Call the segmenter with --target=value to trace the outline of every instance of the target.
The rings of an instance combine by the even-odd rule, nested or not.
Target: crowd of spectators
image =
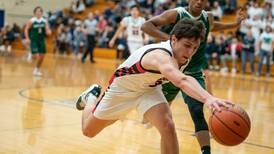
[[[187,6],[187,0],[113,0],[114,5],[107,7],[103,12],[95,11],[92,14],[92,19],[86,18],[82,20],[75,17],[75,14],[81,14],[86,8],[95,3],[95,0],[73,0],[70,9],[65,9],[61,11],[47,13],[47,17],[50,27],[56,30],[54,42],[55,45],[54,52],[59,53],[64,55],[72,53],[76,56],[82,57],[83,63],[86,58],[82,56],[87,50],[91,48],[90,44],[92,41],[92,48],[96,46],[102,48],[108,48],[108,44],[115,32],[122,18],[129,15],[129,7],[137,3],[141,8],[142,15],[147,19],[160,14],[165,10],[174,8],[180,6]],[[246,73],[246,62],[249,60],[251,66],[250,71],[258,75],[261,75],[262,64],[267,63],[267,75],[270,76],[270,65],[274,59],[273,56],[273,45],[269,45],[265,40],[270,37],[274,39],[273,33],[274,27],[274,22],[273,18],[274,14],[273,0],[266,0],[263,2],[259,1],[249,0],[244,7],[246,7],[248,13],[248,17],[241,25],[236,33],[232,32],[227,33],[221,32],[216,35],[209,34],[208,43],[206,50],[206,57],[208,58],[210,69],[215,70],[219,70],[224,73],[229,71],[227,62],[232,60],[231,69],[232,74],[240,71],[237,65],[241,60],[241,72]],[[208,0],[206,10],[213,13],[215,20],[221,20],[224,14],[229,14],[234,13],[238,9],[237,0]],[[12,29],[8,26],[1,29],[0,38],[0,51],[5,50],[11,50],[10,44],[19,36],[20,28],[15,24]],[[117,45],[118,50],[126,50],[126,48],[118,48],[126,45],[125,41],[122,36]],[[258,70],[255,70],[254,62],[258,60]],[[87,23],[91,19],[93,26],[88,27]],[[89,39],[93,34],[95,42]],[[149,42],[154,42],[152,37]]]
[[[0,55],[7,55],[11,53],[12,49],[12,44],[19,36],[20,38],[21,30],[21,29],[15,22],[12,27],[8,25],[5,26],[0,29]]]
[[[206,52],[206,57],[208,58],[210,66],[209,68],[212,69],[219,70],[224,73],[228,72],[227,61],[231,61],[231,72],[234,73],[241,70],[242,73],[246,73],[246,64],[248,60],[250,64],[250,69],[249,69],[252,74],[256,74],[256,76],[260,76],[262,72],[262,64],[266,63],[266,76],[270,76],[270,66],[274,60],[273,54],[274,42],[274,22],[273,18],[274,14],[274,10],[272,6],[273,1],[266,1],[261,3],[254,1],[248,1],[245,6],[247,10],[248,17],[240,26],[236,33],[230,32],[225,37],[222,32],[214,36],[210,35],[208,41]],[[258,64],[257,70],[255,70],[255,62],[257,58]],[[237,67],[237,63],[241,60],[241,67]]]

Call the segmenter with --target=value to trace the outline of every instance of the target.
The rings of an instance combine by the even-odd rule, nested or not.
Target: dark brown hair
[[[34,8],[33,13],[35,14],[38,9],[40,9],[42,13],[43,11],[43,10],[41,6],[38,6]]]
[[[205,38],[205,28],[204,24],[200,21],[198,21],[194,19],[184,18],[177,22],[170,34],[173,35],[179,40],[182,38],[192,38],[204,40]]]

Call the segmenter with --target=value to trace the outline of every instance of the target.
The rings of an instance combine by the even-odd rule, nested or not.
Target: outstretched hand
[[[233,103],[232,103],[227,100],[220,99],[215,97],[211,97],[213,98],[208,98],[210,99],[206,100],[205,105],[207,105],[207,106],[210,110],[212,112],[218,111],[217,112],[221,111],[222,106],[223,107],[228,108],[233,106]]]
[[[240,24],[241,24],[241,22],[247,18],[248,14],[247,15],[247,10],[244,8],[240,8],[237,12],[236,17],[237,23]]]

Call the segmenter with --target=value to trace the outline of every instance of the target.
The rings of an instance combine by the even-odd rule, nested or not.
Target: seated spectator
[[[220,20],[222,18],[223,14],[223,12],[218,2],[219,1],[215,1],[211,10],[211,11],[213,15],[215,20]]]
[[[65,55],[66,52],[68,55],[69,51],[69,43],[71,40],[70,31],[69,33],[69,28],[65,26],[64,26],[59,33],[57,37],[58,42],[59,46],[58,46],[60,54]]]
[[[13,34],[10,30],[9,26],[5,26],[5,27],[1,29],[1,34],[2,44],[0,48],[1,52],[1,54],[6,55],[12,54],[11,53],[12,48],[11,44],[14,39],[14,36],[11,34]]]
[[[104,48],[108,47],[108,44],[110,40],[113,36],[115,32],[112,27],[111,25],[107,25],[104,31],[102,32],[104,33],[100,33],[100,36],[98,41],[99,47]]]
[[[254,72],[254,67],[255,51],[255,39],[252,35],[252,34],[251,30],[249,30],[246,35],[243,39],[242,46],[241,56],[242,68],[242,73],[246,73],[246,64],[248,58],[250,62],[250,68],[252,75]]]
[[[86,6],[90,6],[94,4],[95,2],[95,0],[85,0],[85,4]]]
[[[225,12],[226,13],[230,14],[235,12],[237,9],[237,0],[226,0],[226,4],[224,8]]]
[[[84,54],[82,53],[86,50],[87,44],[87,38],[85,32],[84,34],[84,30],[83,26],[77,26],[75,29],[73,37],[74,37],[73,48],[73,52],[76,57],[79,53]]]
[[[97,24],[98,31],[99,33],[103,33],[104,32],[107,25],[107,22],[102,14],[101,16],[100,14],[99,19],[99,20]]]
[[[241,45],[235,37],[234,39],[233,37],[232,42],[228,47],[229,48],[229,52],[225,52],[224,55],[221,56],[222,67],[221,71],[222,73],[226,73],[228,71],[227,62],[228,61],[232,61],[232,71],[231,69],[232,74],[235,74],[237,71],[236,66],[238,57],[238,53],[240,53],[241,49]]]
[[[266,59],[266,76],[269,77],[270,75],[270,61],[272,53],[274,46],[274,37],[273,35],[271,26],[267,25],[269,26],[266,26],[265,30],[260,36],[259,40],[260,54],[259,53],[260,59],[258,69],[258,73],[257,71],[256,76],[260,76],[261,75],[262,67],[264,59],[265,57]]]
[[[259,7],[259,4],[257,2],[251,1],[250,0],[249,5],[250,5],[247,11],[248,14],[251,20],[252,18],[253,20],[254,16],[256,16],[259,18],[262,18],[263,16],[263,9]]]
[[[222,49],[221,42],[220,43],[220,38],[217,38],[215,42],[214,39],[215,38],[211,35],[209,35],[208,40],[205,51],[206,51],[206,56],[208,60],[209,64],[209,69],[212,70],[212,69],[219,70],[220,62],[220,53]],[[217,60],[217,65],[214,66],[214,60]]]
[[[21,28],[18,26],[20,25],[18,25],[15,23],[14,23],[12,28],[11,31],[12,31],[15,38],[19,38],[21,35]]]
[[[261,31],[263,28],[263,22],[262,22],[260,17],[258,16],[254,16],[252,20],[249,21],[249,25],[250,24],[253,37],[257,40],[259,38]]]
[[[72,12],[78,14],[78,13],[82,13],[85,9],[85,5],[83,1],[84,0],[73,0],[71,6],[71,8]]]
[[[0,54],[2,55],[5,50],[4,41],[4,33],[3,29],[4,28],[0,29]]]
[[[272,15],[270,14],[261,22],[263,22],[263,26],[261,26],[265,29],[267,25],[270,25],[273,30],[274,28],[274,20]]]

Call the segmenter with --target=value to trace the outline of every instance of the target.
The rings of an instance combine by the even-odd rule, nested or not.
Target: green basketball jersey
[[[29,31],[29,36],[31,41],[43,41],[45,39],[46,33],[46,19],[42,18],[38,19],[36,17],[32,17],[34,18],[31,18],[32,25]]]
[[[188,65],[184,71],[187,75],[188,74],[194,73],[202,71],[207,65],[207,61],[205,55],[205,49],[207,41],[207,37],[209,33],[210,29],[210,26],[207,13],[204,9],[199,17],[194,17],[183,7],[177,7],[179,8],[174,8],[177,10],[178,14],[176,21],[177,22],[182,19],[185,18],[190,18],[198,20],[203,22],[205,26],[206,30],[206,33],[205,40],[202,41],[198,49],[192,58]],[[175,24],[171,24],[173,25],[169,25],[161,27],[161,31],[168,33],[170,33],[173,28]]]

